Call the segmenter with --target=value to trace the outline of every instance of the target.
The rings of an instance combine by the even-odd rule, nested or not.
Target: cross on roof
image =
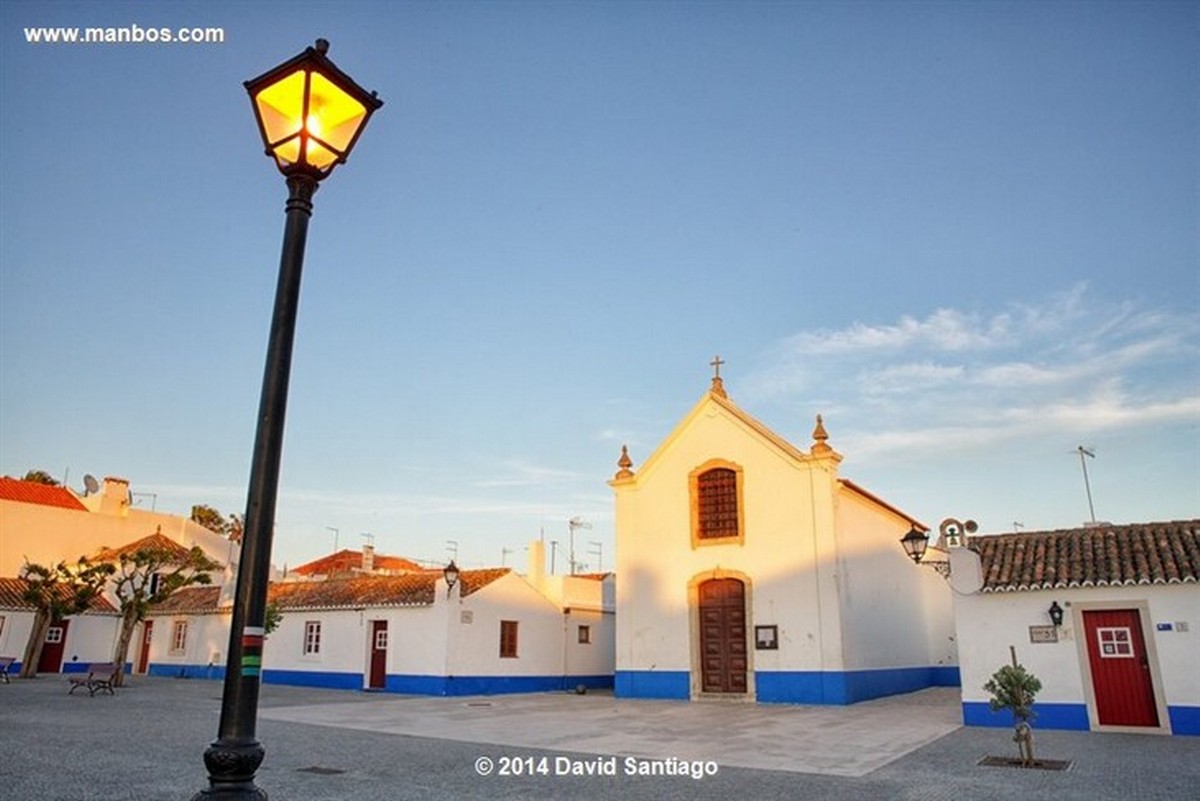
[[[714,378],[720,379],[720,366],[726,363],[722,360],[721,360],[719,356],[714,356],[714,360],[710,362],[710,365],[714,367]]]

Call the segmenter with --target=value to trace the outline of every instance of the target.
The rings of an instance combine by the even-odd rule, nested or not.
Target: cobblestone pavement
[[[948,732],[937,731],[956,708],[951,693],[932,691],[841,708],[697,704],[616,700],[602,694],[434,699],[266,685],[262,691],[258,735],[268,751],[257,780],[274,801],[322,801],[418,799],[795,799],[1070,800],[1156,801],[1200,798],[1200,738],[1038,731],[1038,756],[1072,763],[1065,772],[979,766],[981,757],[1016,753],[1007,730],[948,727]],[[222,685],[212,682],[138,677],[114,696],[68,696],[64,677],[44,676],[0,686],[0,797],[6,801],[115,801],[129,799],[186,799],[207,786],[201,755],[216,733]],[[812,766],[810,728],[818,729],[822,753],[846,753],[846,762]],[[741,766],[757,748],[780,769]],[[635,770],[677,770],[685,775],[626,776],[627,757]],[[591,765],[618,775],[570,775]],[[697,737],[720,723],[719,738]],[[925,742],[905,741],[924,732]],[[862,737],[864,719],[873,735]]]

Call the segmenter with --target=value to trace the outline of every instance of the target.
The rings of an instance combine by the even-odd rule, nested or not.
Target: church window
[[[740,467],[726,462],[710,462],[693,472],[690,477],[690,488],[692,512],[692,537],[694,546],[708,544],[740,542],[743,536],[743,516],[741,492],[742,473]]]

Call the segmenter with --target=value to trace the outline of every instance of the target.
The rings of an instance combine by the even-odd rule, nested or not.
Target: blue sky
[[[2,3],[0,13],[0,474],[43,468],[80,489],[84,473],[128,477],[141,505],[186,514],[194,502],[242,512],[283,223],[284,183],[262,151],[242,83],[325,36],[335,63],[385,100],[350,159],[317,192],[305,266],[278,512],[274,561],[295,565],[342,545],[358,546],[369,532],[381,551],[442,562],[452,539],[465,566],[524,563],[523,547],[536,536],[566,542],[568,518],[583,517],[576,557],[591,567],[612,567],[611,477],[623,442],[638,465],[705,392],[716,353],[732,400],[802,448],[821,412],[846,476],[933,526],[944,517],[976,518],[984,531],[1076,526],[1089,518],[1077,446],[1096,450],[1088,466],[1097,518],[1126,522],[1200,517],[1199,7],[1186,3]],[[29,26],[223,27],[224,44],[29,45]]]

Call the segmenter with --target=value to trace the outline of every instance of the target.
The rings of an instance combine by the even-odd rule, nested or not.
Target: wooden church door
[[[706,693],[747,693],[748,658],[744,585],[740,580],[730,578],[709,580],[699,586],[701,690]]]

